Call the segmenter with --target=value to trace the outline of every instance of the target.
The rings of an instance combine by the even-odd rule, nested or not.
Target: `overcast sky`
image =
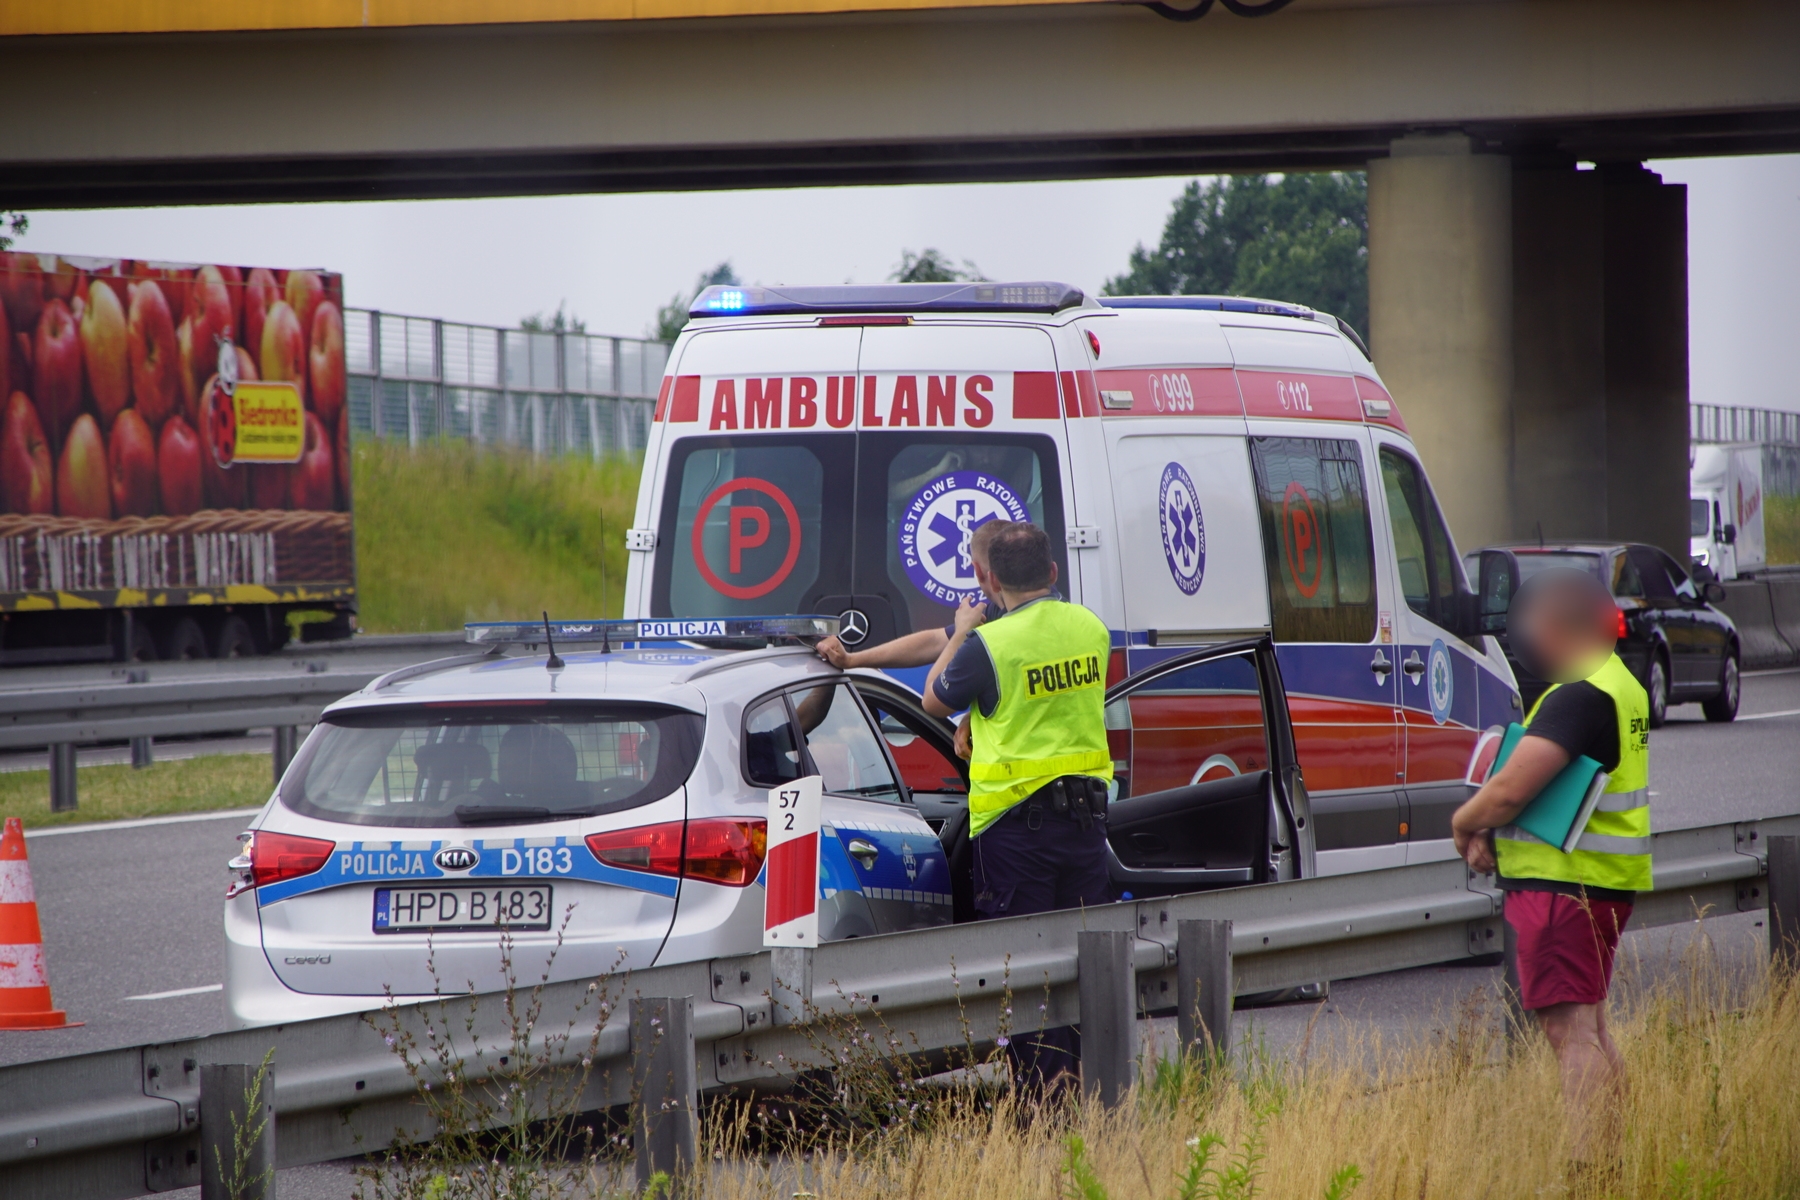
[[[768,283],[876,282],[888,277],[905,249],[938,248],[955,259],[972,259],[990,278],[1055,279],[1096,291],[1140,241],[1153,246],[1186,177],[1056,183],[810,189],[476,200],[34,212],[22,248],[77,254],[284,267],[315,266],[343,272],[348,304],[502,326],[563,301],[595,332],[642,335],[661,304],[719,261],[730,260],[745,281]],[[1697,402],[1800,409],[1800,390],[1789,367],[1792,319],[1787,306],[1800,270],[1800,156],[1653,162],[1668,180],[1689,183],[1692,398]]]

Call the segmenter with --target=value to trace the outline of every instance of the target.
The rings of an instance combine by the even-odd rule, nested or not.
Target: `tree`
[[[547,316],[542,311],[525,316],[520,323],[521,329],[531,332],[550,333],[571,333],[586,334],[585,321],[571,313],[565,313],[566,301],[559,301],[559,305],[553,314]]]
[[[1368,327],[1367,243],[1367,187],[1364,173],[1330,173],[1225,177],[1190,182],[1175,203],[1156,250],[1139,245],[1131,254],[1128,271],[1105,284],[1108,295],[1215,294],[1249,296],[1300,303],[1337,315],[1365,334]]]
[[[901,262],[890,276],[890,281],[905,283],[983,281],[987,278],[971,260],[965,259],[960,267],[955,266],[939,249],[927,248],[916,254],[910,250],[903,250]]]
[[[668,305],[658,308],[656,323],[650,335],[656,340],[672,343],[686,324],[692,304],[702,290],[710,286],[738,286],[741,282],[728,259],[700,276],[691,292],[675,294]]]
[[[29,224],[28,214],[17,211],[0,211],[0,252],[11,248],[15,240],[28,232]]]

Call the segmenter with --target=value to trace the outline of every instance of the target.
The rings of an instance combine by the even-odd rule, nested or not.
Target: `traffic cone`
[[[4,832],[0,837],[0,1030],[35,1030],[69,1026],[64,1011],[54,1009],[45,966],[40,926],[21,819],[14,817],[5,819]]]

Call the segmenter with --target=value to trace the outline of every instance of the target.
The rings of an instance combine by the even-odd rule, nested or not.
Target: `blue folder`
[[[1515,818],[1513,824],[1533,836],[1568,853],[1572,851],[1606,787],[1610,777],[1597,760],[1585,755],[1574,758]],[[1505,732],[1489,778],[1499,773],[1526,730],[1525,726],[1512,722]]]

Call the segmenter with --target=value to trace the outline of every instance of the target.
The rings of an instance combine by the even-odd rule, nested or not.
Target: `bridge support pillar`
[[[1510,536],[1512,493],[1512,192],[1510,159],[1478,152],[1471,137],[1456,135],[1408,135],[1392,142],[1390,156],[1369,163],[1369,251],[1370,335],[1375,361],[1395,398],[1433,481],[1455,537],[1465,549]]]
[[[1514,536],[1523,538],[1599,538],[1656,543],[1684,563],[1687,559],[1688,393],[1686,187],[1670,185],[1635,163],[1606,164],[1587,172],[1566,164],[1514,168],[1515,351]]]
[[[1370,334],[1376,362],[1398,400],[1462,549],[1502,540],[1609,539],[1650,542],[1686,561],[1687,398],[1686,191],[1629,162],[1583,171],[1567,160],[1542,163],[1477,153],[1471,139],[1456,134],[1398,138],[1390,158],[1370,163]]]

